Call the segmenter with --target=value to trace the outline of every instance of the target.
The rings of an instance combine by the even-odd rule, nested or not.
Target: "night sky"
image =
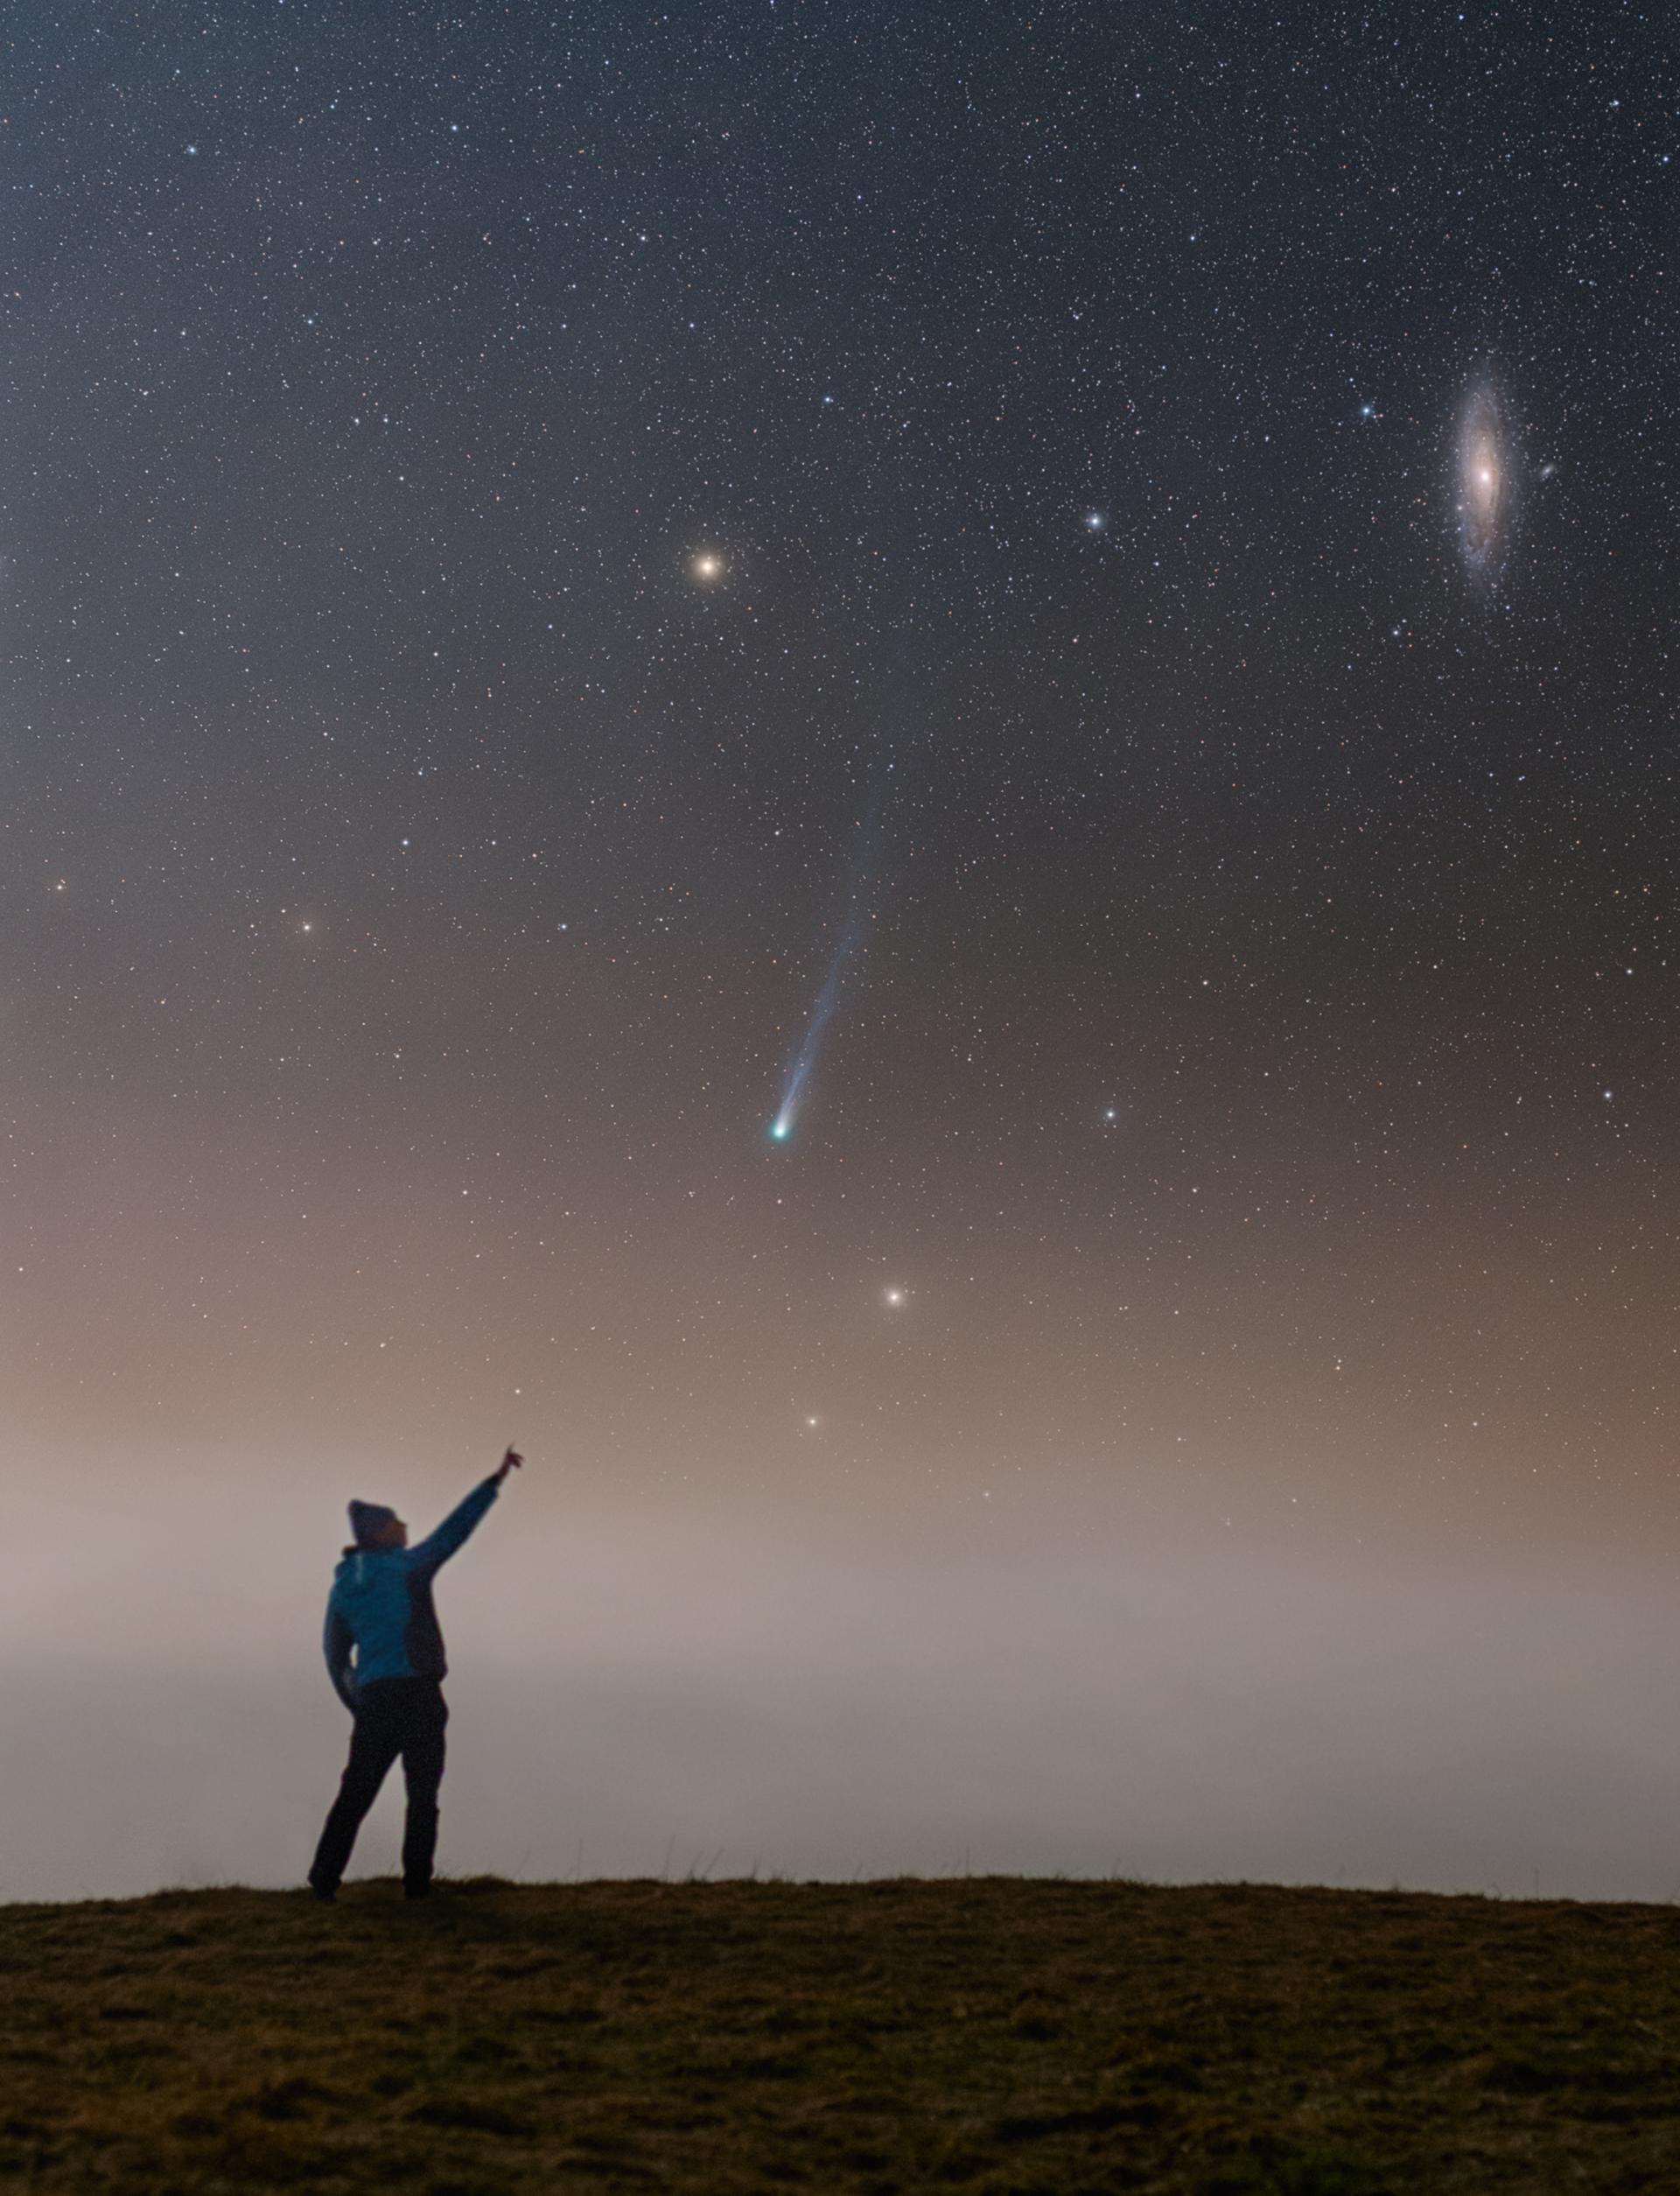
[[[48,1780],[67,1712],[122,1750],[136,1687],[174,1729],[211,1664],[271,1687],[262,1762],[236,1710],[173,1781],[144,1855],[93,1841],[61,1878],[49,1815],[0,1820],[0,1891],[300,1870],[344,1721],[313,1663],[319,1603],[352,1493],[428,1523],[516,1439],[532,1462],[440,1595],[466,1704],[475,1658],[572,1702],[598,1676],[590,1867],[639,1866],[676,1836],[788,1866],[1042,1864],[1528,1884],[1532,1798],[1595,1761],[1606,1810],[1545,1865],[1582,1889],[1656,1888],[1673,1772],[1616,1748],[1630,1671],[1670,1697],[1676,1336],[1676,305],[1680,61],[1671,25],[1631,9],[748,5],[66,7],[11,11],[0,114],[0,964],[4,1381],[15,1749]],[[1368,1779],[1327,1847],[1219,1779],[1225,1736],[1288,1729],[1300,1770],[1326,1686],[1343,1730],[1405,1724],[1423,1835],[1385,1845],[1394,1813]],[[570,1867],[584,1740],[564,1722],[536,1747],[554,1792],[457,1834],[456,1861]],[[1133,1785],[1093,1731],[1172,1697],[1164,1723],[1202,1735],[1150,1776],[1233,1826],[1224,1846],[1132,1826]],[[785,1689],[771,1772],[674,1699],[703,1672],[720,1716],[772,1668]],[[1027,1770],[997,1691],[1040,1734],[1076,1668],[1102,1710]],[[283,1753],[290,1819],[257,1860],[228,1791],[253,1791]],[[845,1726],[878,1822],[799,1779]],[[1466,1800],[1481,1732],[1528,1730],[1510,1786]],[[961,1725],[973,1742],[911,1807],[892,1771]],[[484,1689],[484,1776],[532,1739]]]

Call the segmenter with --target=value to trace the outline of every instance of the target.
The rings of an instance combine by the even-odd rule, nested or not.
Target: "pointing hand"
[[[524,1459],[511,1445],[507,1450],[500,1467],[494,1476],[497,1484],[505,1480],[510,1470],[522,1468]]]

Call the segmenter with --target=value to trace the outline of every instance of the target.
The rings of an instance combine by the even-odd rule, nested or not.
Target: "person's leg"
[[[408,1898],[424,1898],[430,1891],[438,1832],[438,1795],[444,1765],[444,1729],[448,1712],[439,1687],[432,1685],[417,1690],[410,1707],[402,1750],[407,1804],[402,1858],[405,1893]]]
[[[402,1743],[402,1729],[387,1687],[376,1685],[370,1687],[356,1711],[347,1764],[342,1777],[339,1794],[326,1819],[307,1881],[319,1898],[329,1898],[335,1893],[351,1854],[357,1834]]]

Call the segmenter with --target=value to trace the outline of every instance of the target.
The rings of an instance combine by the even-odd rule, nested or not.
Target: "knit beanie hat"
[[[365,1548],[373,1546],[384,1528],[395,1520],[396,1513],[391,1507],[353,1499],[347,1506],[354,1540],[358,1547]]]

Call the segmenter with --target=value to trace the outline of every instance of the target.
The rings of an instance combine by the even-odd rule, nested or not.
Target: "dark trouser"
[[[395,1759],[402,1755],[406,1788],[407,1811],[402,1859],[405,1888],[411,1895],[424,1893],[430,1886],[438,1830],[438,1793],[444,1766],[444,1730],[448,1712],[438,1680],[398,1677],[368,1683],[359,1694],[348,1760],[338,1794],[322,1832],[309,1879],[317,1891],[335,1891],[347,1865],[358,1831]]]

